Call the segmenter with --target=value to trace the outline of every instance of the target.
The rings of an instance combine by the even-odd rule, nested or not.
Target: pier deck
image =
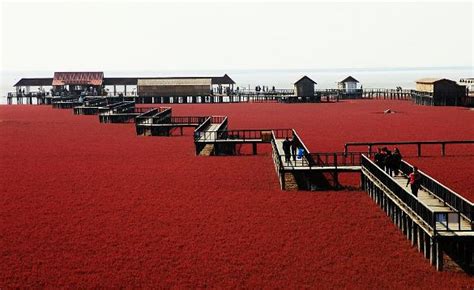
[[[474,231],[471,227],[471,222],[460,214],[460,213],[449,206],[439,198],[435,196],[426,189],[422,187],[419,190],[416,198],[420,203],[431,211],[439,214],[444,213],[447,215],[447,220],[440,216],[441,219],[436,221],[436,230],[448,230],[450,231],[440,231],[439,235],[465,235],[474,236]],[[400,187],[404,188],[411,195],[410,187],[406,187],[407,177],[402,175],[392,177]]]

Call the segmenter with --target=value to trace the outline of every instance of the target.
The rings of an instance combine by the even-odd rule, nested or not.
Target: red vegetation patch
[[[191,136],[166,138],[135,136],[133,125],[100,125],[96,116],[73,116],[70,110],[53,110],[49,107],[1,106],[0,111],[0,256],[0,287],[26,286],[73,287],[123,286],[242,287],[352,287],[357,288],[418,287],[457,288],[474,286],[474,279],[464,274],[438,273],[407,241],[380,209],[362,192],[280,192],[270,156],[196,158]],[[410,139],[473,139],[474,113],[457,108],[438,108],[416,107],[404,102],[349,102],[338,104],[284,105],[280,104],[182,105],[174,107],[175,114],[206,114],[229,115],[231,128],[264,127],[295,127],[313,151],[342,150],[343,142],[351,141],[387,140]],[[473,149],[468,147],[465,157],[425,158],[413,160],[431,175],[462,191],[473,187],[473,180],[457,179],[457,172],[443,174],[445,159],[452,167],[473,169],[462,164],[473,161]],[[386,115],[372,113],[389,107],[401,113]],[[427,130],[425,125],[431,122],[434,130]],[[413,120],[420,125],[409,125]]]

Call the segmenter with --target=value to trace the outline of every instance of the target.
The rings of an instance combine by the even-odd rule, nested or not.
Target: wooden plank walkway
[[[201,133],[203,133],[197,141],[200,142],[204,141],[209,142],[213,142],[217,140],[217,130],[221,124],[222,123],[217,123],[219,124],[212,124]]]
[[[277,147],[277,151],[278,155],[282,156],[282,160],[284,168],[285,169],[293,169],[297,167],[308,167],[309,170],[309,166],[304,166],[304,164],[310,165],[309,164],[309,163],[305,156],[302,156],[302,158],[294,160],[292,155],[290,158],[290,161],[285,161],[285,153],[283,149],[283,143],[286,139],[275,139],[275,142]]]
[[[285,154],[283,148],[283,141],[286,139],[275,139],[277,147],[278,153],[282,157],[283,167],[286,170],[295,170],[302,171],[306,170],[317,171],[323,171],[325,172],[330,171],[334,171],[336,170],[342,172],[347,172],[360,171],[362,167],[358,166],[333,166],[315,165],[309,166],[309,162],[305,156],[302,156],[302,158],[294,160],[292,155],[289,162],[286,162],[284,156]]]
[[[474,232],[459,232],[459,226],[457,218],[458,218],[459,213],[451,208],[438,198],[422,188],[420,188],[417,194],[417,198],[421,203],[434,212],[440,212],[448,214],[448,220],[450,215],[454,217],[455,215],[456,220],[450,220],[448,230],[454,231],[458,235],[467,235],[471,236]],[[400,175],[395,177],[392,177],[398,184],[411,194],[410,186],[406,187],[407,177]],[[469,221],[460,214],[461,230],[466,231],[471,231],[471,226]],[[446,229],[446,221],[439,221],[436,226],[439,230],[440,228]],[[452,232],[438,232],[442,235],[452,235]]]

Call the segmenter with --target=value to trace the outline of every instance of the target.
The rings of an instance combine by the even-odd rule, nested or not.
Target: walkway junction
[[[75,106],[80,97],[120,98],[124,101],[132,101],[138,104],[168,104],[213,103],[270,102],[295,103],[302,103],[335,102],[346,99],[375,99],[408,100],[420,105],[455,106],[472,106],[474,102],[474,96],[470,95],[465,85],[460,85],[451,80],[426,78],[416,81],[416,90],[377,88],[362,88],[358,80],[350,76],[337,83],[337,88],[329,89],[315,89],[316,82],[305,76],[295,82],[293,89],[278,89],[274,87],[262,86],[257,86],[252,90],[236,86],[235,82],[226,74],[222,76],[151,77],[104,77],[104,72],[55,72],[53,78],[22,78],[14,86],[16,91],[7,94],[7,104],[55,104],[60,107]]]
[[[381,145],[416,145],[421,156],[421,146],[425,144],[440,144],[444,156],[446,144],[474,144],[473,140],[352,143],[345,144],[343,152],[311,152],[295,129],[289,128],[230,129],[227,116],[174,116],[170,107],[136,108],[134,102],[116,98],[104,98],[86,97],[80,101],[73,99],[63,99],[51,102],[54,108],[73,108],[74,114],[81,115],[98,115],[100,122],[107,123],[135,123],[137,135],[152,136],[171,136],[177,130],[183,136],[183,128],[192,128],[196,155],[201,156],[230,155],[238,155],[240,146],[248,143],[252,148],[252,153],[257,154],[258,147],[266,144],[271,147],[271,156],[281,189],[290,191],[336,189],[342,188],[339,178],[340,173],[354,173],[360,175],[361,187],[400,229],[411,243],[415,247],[439,270],[443,270],[444,265],[455,266],[471,273],[474,271],[474,204],[421,170],[421,188],[416,198],[406,187],[407,177],[412,171],[413,166],[402,160],[401,175],[393,177],[372,161],[373,147]],[[287,138],[294,138],[298,151],[288,159],[283,150],[283,142]],[[368,151],[350,151],[352,147],[366,146]]]

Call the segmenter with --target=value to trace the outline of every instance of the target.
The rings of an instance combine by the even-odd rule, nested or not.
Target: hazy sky
[[[1,6],[1,70],[47,70],[51,71],[72,70],[200,70],[235,69],[294,69],[461,66],[473,66],[473,6],[472,2],[456,3],[445,2],[429,3],[386,3],[368,2],[334,3],[327,2],[307,3],[282,2],[240,3],[194,3],[72,2],[3,2]]]

